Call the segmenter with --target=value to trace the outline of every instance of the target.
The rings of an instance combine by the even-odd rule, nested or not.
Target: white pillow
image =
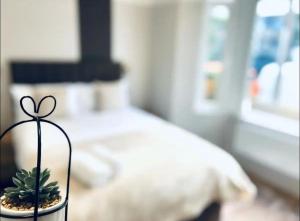
[[[70,85],[70,98],[69,96],[70,102],[71,107],[72,105],[73,115],[78,115],[90,112],[94,110],[95,108],[95,94],[94,89],[92,84],[88,83],[75,83]]]
[[[115,81],[99,81],[95,82],[95,86],[96,106],[96,110],[107,110],[124,108],[128,106],[129,106],[129,89],[128,80],[125,78]]]
[[[20,106],[20,99],[24,96],[29,96],[34,97],[34,89],[33,85],[23,84],[19,84],[15,85],[12,85],[11,89],[10,91],[12,96],[13,102],[13,109],[15,112],[16,122],[28,119],[27,114],[26,116]],[[30,113],[33,113],[33,106],[32,104],[28,102],[24,102],[24,107],[26,110],[30,110]]]
[[[71,102],[69,98],[71,96],[70,91],[69,84],[65,83],[61,83],[57,84],[39,84],[34,87],[34,98],[37,104],[43,97],[50,95],[54,96],[56,99],[57,104],[55,110],[51,116],[52,117],[65,117],[69,115],[72,115],[73,112]],[[49,100],[45,100],[41,106],[39,113],[39,115],[43,115],[47,114],[51,110],[53,106],[53,102]]]
[[[24,96],[30,96],[34,98],[36,104],[44,97],[50,95],[54,96],[56,98],[57,104],[55,111],[52,113],[51,117],[71,117],[76,116],[80,114],[92,111],[95,107],[94,98],[94,93],[92,84],[80,83],[57,83],[53,84],[39,84],[35,85],[25,84],[16,84],[12,86],[11,91],[12,96],[14,101],[14,108],[16,111],[16,117],[18,121],[25,119],[25,116],[19,105],[20,99]],[[43,115],[51,111],[54,103],[50,100],[45,100],[42,105],[40,109],[39,115]],[[31,110],[28,112],[33,113],[33,109],[32,104],[28,101],[24,102],[26,110]]]

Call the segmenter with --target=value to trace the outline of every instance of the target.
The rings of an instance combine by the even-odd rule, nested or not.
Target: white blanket
[[[109,147],[120,163],[122,171],[115,179],[104,187],[89,189],[72,179],[70,209],[70,221],[96,221],[100,220],[111,221],[179,221],[188,219],[199,215],[206,206],[215,201],[226,201],[243,199],[248,200],[255,196],[256,189],[239,165],[229,154],[208,142],[143,112],[131,109],[108,112],[91,116],[71,122],[71,120],[63,120],[56,122],[64,127],[72,139],[74,148],[85,148],[93,144],[101,144]],[[45,147],[49,164],[45,163],[44,166],[52,166],[51,161],[55,159],[58,151],[62,151],[62,141],[59,137],[53,141],[53,134],[48,126],[44,126],[44,139],[50,148]],[[21,153],[26,160],[19,161],[19,165],[29,168],[28,162],[33,162],[34,151],[20,151],[26,147],[24,141],[22,146],[17,145],[17,155]],[[21,139],[27,131],[14,133],[15,139]],[[63,176],[54,176],[60,180]],[[32,150],[31,146],[27,147]]]

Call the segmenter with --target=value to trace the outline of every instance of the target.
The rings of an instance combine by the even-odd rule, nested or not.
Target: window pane
[[[208,27],[207,33],[208,33],[206,46],[207,48],[207,53],[204,64],[203,69],[205,77],[204,95],[205,99],[212,100],[216,99],[219,78],[223,71],[224,49],[225,42],[227,33],[227,27],[230,14],[230,10],[228,5],[224,5],[220,4],[221,5],[212,5],[209,9],[209,15],[207,27]]]
[[[299,11],[294,9],[295,1],[285,0],[262,0],[258,2],[256,14],[257,13],[253,37],[251,61],[251,67],[248,74],[248,86],[249,88],[246,99],[250,102],[252,108],[275,113],[289,117],[298,118],[299,108]]]
[[[287,56],[284,62],[281,67],[281,73],[278,92],[278,104],[280,108],[284,108],[288,111],[294,111],[299,112],[299,14],[297,15],[293,15],[291,22],[291,34],[290,43],[288,47],[288,51]]]

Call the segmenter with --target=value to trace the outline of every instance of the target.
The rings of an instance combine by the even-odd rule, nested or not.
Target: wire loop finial
[[[45,118],[52,114],[54,111],[56,107],[56,98],[50,95],[43,97],[39,102],[37,106],[36,103],[34,99],[30,96],[26,96],[22,97],[20,101],[20,105],[24,113],[29,116],[33,118]],[[42,115],[39,115],[40,109],[43,102],[48,99],[52,99],[53,101],[53,106],[51,110],[49,112]],[[30,111],[25,109],[24,101],[29,99],[32,102],[33,106],[33,110],[34,114],[30,113]]]

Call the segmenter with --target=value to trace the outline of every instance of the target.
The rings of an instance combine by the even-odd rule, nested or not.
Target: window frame
[[[299,120],[299,110],[291,110],[288,108],[281,107],[275,103],[278,103],[278,98],[281,92],[280,90],[280,86],[282,79],[282,70],[283,69],[279,68],[278,77],[277,75],[274,92],[272,99],[272,103],[270,104],[259,102],[260,101],[254,102],[249,101],[251,97],[249,95],[245,95],[241,106],[242,112],[241,114],[243,119],[252,119],[256,118],[257,114],[260,112],[264,112],[263,115],[269,114],[268,118],[272,118],[275,120],[279,118],[281,122],[285,117],[289,122],[291,118],[295,120],[295,121]],[[288,24],[288,27],[282,28],[279,35],[279,40],[278,51],[276,57],[276,63],[281,67],[287,62],[290,46],[291,41],[293,34],[294,29],[293,29],[295,21],[294,17],[295,15],[292,8],[293,0],[289,0],[290,4],[290,8],[288,13],[283,16],[284,22],[286,24]],[[264,125],[267,127],[268,124],[263,122],[258,122],[259,125]],[[254,43],[255,42],[251,41],[251,48]],[[246,90],[249,90],[249,86],[246,86]],[[251,111],[248,109],[251,105]],[[251,112],[253,112],[253,116],[251,116]],[[251,50],[250,56],[253,52]],[[252,123],[256,123],[255,122],[251,120]],[[259,1],[258,0],[256,4],[257,5]],[[251,65],[247,66],[251,68]],[[254,32],[254,26],[253,29]],[[246,106],[243,105],[246,104]]]
[[[204,35],[200,38],[200,44],[199,64],[198,63],[199,69],[198,76],[195,94],[194,105],[194,109],[196,112],[210,114],[218,114],[222,102],[221,101],[223,96],[221,90],[221,83],[225,76],[225,68],[219,79],[219,84],[216,86],[219,87],[216,91],[216,97],[211,100],[206,98],[205,94],[206,86],[206,75],[207,75],[203,69],[204,64],[210,60],[206,58],[210,47],[207,47],[207,43],[209,38],[209,17],[210,9],[216,6],[220,5],[224,5],[228,6],[230,13],[226,29],[226,33],[227,32],[225,41],[227,43],[230,30],[230,25],[232,22],[232,13],[235,0],[205,0],[203,5],[204,9],[204,14],[202,17],[201,27],[202,27]],[[223,63],[225,64],[228,55],[227,50],[228,47],[226,43],[224,47],[224,52]]]

